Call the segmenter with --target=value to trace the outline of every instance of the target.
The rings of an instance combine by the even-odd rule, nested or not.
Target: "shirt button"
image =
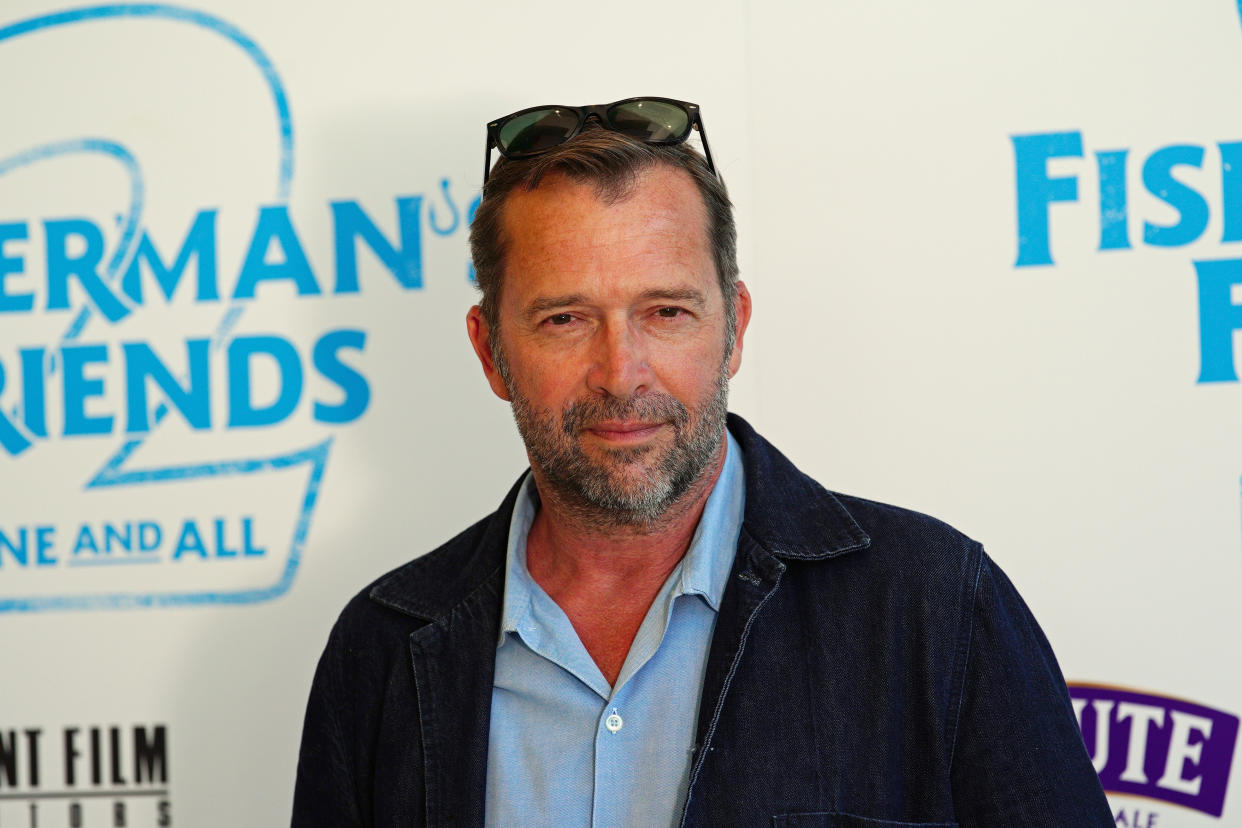
[[[618,714],[614,712],[605,719],[605,726],[610,732],[615,733],[621,729],[623,725],[623,719]]]

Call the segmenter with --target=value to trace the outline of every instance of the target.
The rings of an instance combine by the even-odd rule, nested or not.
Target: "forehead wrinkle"
[[[524,273],[529,285],[542,295],[535,302],[586,292],[590,298],[609,287],[614,272],[644,273],[676,290],[687,287],[685,279],[705,277],[716,283],[715,264],[708,237],[707,208],[689,176],[681,170],[651,170],[640,178],[625,199],[609,202],[601,199],[593,186],[561,176],[548,176],[537,189],[510,193],[501,219],[507,244],[506,282]],[[659,290],[661,285],[648,283],[651,291]],[[528,302],[521,313],[534,306]]]
[[[701,197],[688,174],[681,170],[660,168],[645,171],[622,198],[602,200],[593,185],[576,181],[562,174],[549,175],[538,188],[510,193],[502,218],[506,229],[521,215],[536,220],[542,244],[575,248],[584,241],[560,220],[562,216],[581,221],[589,216],[596,236],[633,223],[614,220],[622,213],[636,211],[644,226],[634,229],[633,236],[671,235],[684,244],[696,238],[705,248],[708,243],[707,211]],[[675,218],[686,191],[693,195],[690,201],[697,226],[693,228]],[[603,206],[603,211],[581,210],[583,203],[589,206]],[[674,177],[670,182],[662,173],[672,173]],[[674,182],[682,186],[675,189]]]

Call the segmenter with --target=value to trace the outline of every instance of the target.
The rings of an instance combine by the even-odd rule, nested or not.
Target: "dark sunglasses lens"
[[[579,116],[573,110],[552,108],[533,111],[515,116],[504,124],[498,135],[500,147],[507,155],[518,156],[543,152],[567,140],[577,126]]]
[[[616,105],[607,112],[611,126],[616,130],[644,141],[654,143],[678,141],[685,138],[690,129],[690,115],[678,105],[656,100],[639,100]]]

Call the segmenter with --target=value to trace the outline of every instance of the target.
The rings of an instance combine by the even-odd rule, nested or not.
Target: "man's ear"
[[[495,359],[490,342],[490,327],[478,305],[469,308],[466,319],[468,336],[482,367],[489,384],[496,395],[506,401],[512,401],[496,366]]]
[[[752,306],[752,299],[743,281],[737,281],[734,301],[736,316],[736,323],[734,344],[729,360],[729,374],[730,378],[736,375],[741,366],[743,347],[743,339],[751,316]]]

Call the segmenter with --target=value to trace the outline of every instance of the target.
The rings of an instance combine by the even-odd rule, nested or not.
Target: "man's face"
[[[559,177],[545,179],[536,190],[511,192],[504,209],[505,275],[498,308],[497,353],[488,348],[486,324],[475,308],[469,319],[470,334],[495,393],[513,403],[514,414],[540,485],[553,487],[563,501],[595,519],[624,524],[651,523],[705,474],[720,455],[729,380],[740,364],[742,338],[749,316],[749,295],[739,286],[737,329],[732,348],[727,341],[725,308],[706,234],[705,207],[688,174],[660,165],[644,174],[625,200],[609,205],[599,201],[594,188]]]

